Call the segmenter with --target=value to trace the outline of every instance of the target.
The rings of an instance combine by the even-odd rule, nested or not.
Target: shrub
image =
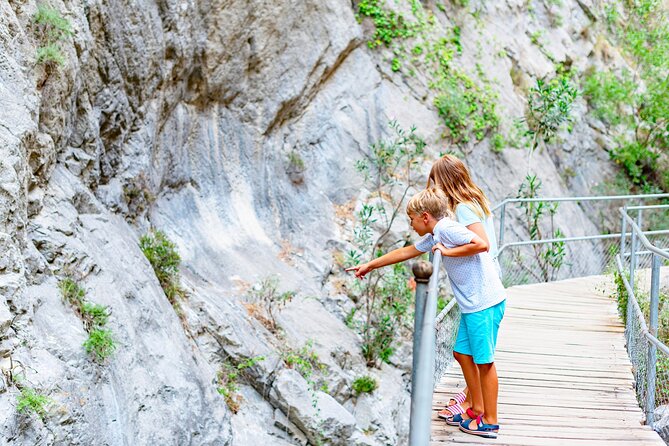
[[[538,244],[532,245],[536,268],[526,267],[519,255],[518,251],[513,252],[518,264],[529,274],[539,281],[548,281],[555,280],[559,271],[564,264],[564,260],[566,255],[565,242],[558,241],[546,244]],[[565,237],[560,228],[556,228],[554,224],[554,217],[558,208],[558,203],[549,204],[542,201],[537,202],[522,202],[518,204],[524,211],[526,227],[531,240],[543,240],[543,226],[548,226],[549,232],[549,238],[557,239]],[[536,198],[541,188],[541,180],[534,175],[527,175],[518,191],[517,198]],[[545,225],[542,221],[547,213],[549,217],[549,224]]]
[[[617,146],[609,151],[613,160],[619,164],[634,183],[648,191],[656,186],[665,189],[669,189],[669,177],[665,168],[669,160],[669,103],[666,99],[669,95],[669,85],[666,74],[669,69],[669,59],[665,56],[669,50],[669,10],[664,2],[653,0],[636,0],[632,2],[617,2],[606,7],[605,12],[610,31],[610,38],[623,49],[625,57],[634,69],[633,73],[624,72],[617,74],[607,72],[592,74],[586,78],[584,88],[595,115],[618,127],[614,130]]]
[[[87,352],[87,353],[92,354],[95,359],[101,362],[111,355],[116,349],[116,345],[113,339],[111,331],[99,328],[96,328],[90,331],[88,339],[84,343],[83,345]]]
[[[62,298],[71,305],[75,307],[78,311],[83,304],[85,297],[85,290],[78,285],[73,279],[69,278],[65,278],[59,282],[59,288],[61,292]]]
[[[20,394],[17,398],[17,409],[18,413],[35,412],[43,421],[46,416],[48,407],[52,402],[52,400],[29,387],[24,387],[20,390]]]
[[[60,48],[57,44],[53,43],[48,44],[37,48],[36,58],[38,64],[52,64],[61,65],[65,62],[65,58]]]
[[[325,365],[321,363],[317,354],[313,349],[313,341],[309,340],[304,344],[302,348],[296,350],[292,349],[288,349],[282,352],[281,356],[288,367],[296,369],[308,382],[315,371],[322,371],[325,369]]]
[[[357,214],[358,219],[353,232],[353,248],[347,253],[346,266],[358,265],[364,258],[372,258],[379,255],[379,248],[384,242],[398,216],[402,211],[409,190],[417,186],[419,178],[411,175],[422,158],[425,143],[415,132],[415,127],[407,132],[398,126],[394,121],[389,124],[394,132],[392,139],[378,141],[372,145],[366,158],[357,162],[357,168],[364,176],[366,188],[372,192]],[[388,362],[394,351],[394,344],[399,337],[401,330],[410,319],[410,304],[412,300],[412,292],[408,285],[409,275],[404,265],[399,264],[392,267],[372,271],[365,281],[349,278],[349,293],[356,306],[356,311],[351,313],[346,324],[355,328],[362,337],[362,352],[369,366],[377,366],[379,360]],[[375,237],[377,227],[380,233]],[[358,314],[361,320],[355,319]]]
[[[358,17],[370,17],[375,25],[375,34],[368,44],[371,49],[383,45],[392,48],[394,58],[389,58],[392,71],[401,71],[402,61],[408,58],[406,72],[411,75],[417,72],[423,73],[428,80],[428,87],[434,91],[434,104],[447,129],[443,136],[459,146],[465,146],[471,141],[479,141],[499,126],[499,118],[496,112],[496,96],[489,88],[481,88],[461,70],[456,69],[452,63],[454,55],[462,54],[461,30],[458,25],[443,33],[438,27],[434,14],[419,1],[415,0],[410,1],[412,15],[410,19],[399,13],[389,9],[383,1],[375,0],[363,0],[358,5]],[[444,6],[438,3],[437,7],[445,11]],[[467,1],[462,0],[457,4],[466,5]],[[413,39],[406,44],[402,40]],[[480,77],[482,72],[478,66]]]
[[[275,317],[277,312],[284,308],[287,303],[291,301],[297,295],[296,291],[288,291],[278,292],[279,280],[278,276],[269,276],[264,279],[253,287],[251,291],[251,296],[254,302],[258,303],[264,309],[268,319],[262,320],[270,331],[274,332],[278,329]]]
[[[109,315],[108,310],[106,306],[85,302],[81,308],[81,313],[85,324],[87,329],[103,327],[107,323]]]
[[[615,293],[614,297],[616,298],[618,311],[620,317],[624,324],[626,323],[627,313],[628,299],[628,295],[627,290],[624,284],[623,279],[620,273],[616,270],[613,274],[614,281],[615,287]]]
[[[71,26],[68,20],[62,17],[59,11],[39,3],[37,12],[34,17],[33,20],[37,27],[39,40],[43,43],[37,50],[37,63],[61,65],[65,62],[65,58],[58,43],[73,34]]]
[[[185,297],[185,292],[179,283],[179,267],[181,259],[174,243],[168,239],[165,233],[161,231],[153,231],[141,237],[139,246],[151,265],[168,299],[175,309],[179,310],[180,307],[177,299],[180,297]]]
[[[352,384],[352,388],[356,394],[367,393],[372,393],[378,386],[376,379],[368,375],[367,375],[356,378]]]
[[[241,362],[235,365],[228,361],[223,364],[217,375],[217,379],[218,385],[217,390],[224,398],[229,408],[233,413],[237,413],[243,400],[239,393],[239,380],[243,371],[248,368],[252,367],[257,363],[264,360],[265,356],[256,356]]]
[[[633,100],[633,95],[636,88],[632,76],[627,71],[623,71],[620,77],[605,71],[595,71],[586,76],[583,88],[584,96],[593,110],[595,116],[611,125],[616,125],[621,124],[626,117],[623,108],[626,104],[630,104]]]
[[[375,26],[375,31],[372,39],[368,43],[368,47],[373,48],[382,45],[390,46],[394,39],[399,38],[405,38],[415,35],[417,28],[416,24],[409,23],[402,14],[386,9],[383,0],[362,0],[358,5],[358,15],[359,21],[364,17],[371,18]]]
[[[296,370],[303,376],[309,386],[312,407],[316,410],[316,417],[318,429],[316,444],[321,444],[320,438],[322,437],[321,427],[324,420],[320,419],[320,409],[318,406],[318,401],[317,390],[327,392],[327,386],[324,382],[319,385],[314,376],[315,372],[325,373],[327,369],[325,364],[321,363],[317,354],[313,349],[313,340],[308,340],[299,350],[287,349],[282,352],[281,356],[287,366]]]
[[[59,286],[63,299],[72,305],[77,313],[83,321],[84,327],[89,333],[89,337],[83,345],[89,355],[92,352],[95,359],[102,361],[112,354],[116,347],[112,338],[111,330],[103,330],[103,327],[107,324],[109,316],[109,311],[106,306],[95,304],[90,302],[85,299],[85,290],[81,287],[72,278],[65,278],[59,282]]]

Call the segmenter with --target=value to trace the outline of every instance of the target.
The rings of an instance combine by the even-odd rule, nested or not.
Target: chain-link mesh
[[[646,334],[650,324],[652,269],[653,255],[639,242],[636,250],[640,253],[635,256],[636,267],[633,280],[630,284],[631,256],[626,254],[622,263],[623,270],[619,271],[629,286],[633,287],[633,295],[619,291],[618,301],[626,304],[626,331],[627,349],[632,365],[638,402],[646,417],[646,421],[660,434],[667,444],[669,444],[669,357],[661,348],[657,348]],[[660,271],[659,280],[658,330],[657,337],[663,344],[669,342],[669,273]],[[666,250],[669,246],[667,235],[647,235],[649,242],[656,247]],[[649,371],[655,375],[654,381],[649,381]],[[663,258],[661,265],[669,265],[669,260]],[[652,345],[655,352],[653,357],[650,349]],[[649,399],[649,392],[652,392],[653,400]]]
[[[648,362],[648,339],[643,335],[642,326],[637,308],[630,299],[628,302],[626,330],[628,356],[631,360],[635,386],[638,401],[642,404],[647,400],[647,382],[646,378]]]
[[[669,443],[669,355],[658,348],[657,353],[655,405],[653,412],[653,416],[654,420],[653,427],[661,436],[664,439],[665,443]]]
[[[610,239],[570,241],[564,242],[564,255],[558,259],[546,253],[551,249],[550,244],[527,245],[511,247],[504,250],[498,259],[503,273],[503,282],[506,287],[518,285],[603,274],[613,271],[615,263],[615,256],[620,252],[620,239],[615,237]],[[669,249],[669,234],[651,235],[646,236],[652,244],[661,249]],[[637,258],[637,269],[650,268],[651,256],[647,254],[639,254]],[[629,253],[631,240],[629,238],[625,249]],[[629,262],[629,256],[626,256],[626,262]],[[638,250],[642,250],[640,242]]]
[[[458,304],[450,308],[445,308],[438,316],[436,322],[436,345],[435,384],[438,383],[440,378],[453,361],[453,349],[455,342],[461,314]]]

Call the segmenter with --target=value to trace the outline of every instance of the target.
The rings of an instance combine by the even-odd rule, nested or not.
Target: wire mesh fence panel
[[[653,411],[653,419],[654,417],[653,427],[660,435],[666,443],[669,443],[669,357],[662,351],[658,349],[657,354],[655,404]]]
[[[587,240],[563,242],[562,247],[555,244],[545,244],[514,246],[507,248],[498,258],[502,272],[503,283],[506,287],[534,283],[603,274],[613,269],[616,254],[619,252],[619,239],[603,239],[601,240]]]
[[[638,307],[637,309],[630,300],[629,304],[626,328],[627,348],[629,357],[632,364],[632,370],[634,377],[634,385],[637,396],[637,400],[644,409],[644,405],[647,400],[647,380],[648,354],[648,341],[644,334],[641,322]]]
[[[620,250],[620,238],[611,238],[610,239],[566,241],[560,249],[561,254],[557,257],[555,253],[557,248],[551,244],[544,244],[513,246],[506,248],[498,258],[503,275],[503,282],[506,287],[527,284],[610,273],[615,269],[615,258]],[[639,242],[636,249],[641,253],[636,255],[637,270],[651,267],[651,255],[643,250]],[[652,244],[661,249],[669,250],[669,234],[651,235],[646,236]],[[628,268],[630,242],[627,242],[625,261]],[[669,265],[668,259],[664,264]]]
[[[453,360],[453,349],[455,342],[458,328],[460,321],[461,314],[459,306],[456,305],[448,311],[442,311],[438,316],[436,322],[436,346],[435,383],[436,384],[446,370],[451,364]]]

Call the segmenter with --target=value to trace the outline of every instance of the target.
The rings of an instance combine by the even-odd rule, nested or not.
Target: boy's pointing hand
[[[352,271],[354,272],[356,277],[361,279],[368,273],[373,269],[368,266],[368,264],[361,264],[363,265],[359,265],[352,267],[348,268],[344,271],[350,272]]]

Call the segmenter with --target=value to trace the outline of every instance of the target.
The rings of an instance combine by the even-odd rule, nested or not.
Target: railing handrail
[[[624,220],[629,224],[630,224],[632,229],[637,235],[647,250],[667,259],[669,259],[669,253],[666,252],[656,247],[648,241],[644,233],[639,227],[636,223],[627,213],[626,208],[619,208],[620,211]]]
[[[617,233],[613,234],[604,234],[589,236],[570,237],[546,239],[523,241],[506,243],[498,249],[498,255],[508,247],[550,243],[563,242],[580,241],[619,238],[624,235],[621,233]],[[642,234],[653,235],[669,234],[669,230],[657,230],[655,231],[646,231]],[[625,237],[630,237],[632,234],[625,234]]]
[[[646,194],[626,195],[590,196],[568,197],[557,197],[535,198],[529,198],[507,197],[501,202],[494,206],[491,210],[494,211],[508,203],[525,202],[559,202],[582,201],[601,201],[626,200],[660,198],[669,198],[669,193],[660,193],[656,194]]]
[[[616,257],[616,266],[627,294],[626,334],[628,349],[634,336],[632,330],[633,319],[636,319],[639,325],[641,336],[647,340],[647,364],[645,382],[646,392],[644,406],[647,424],[653,427],[655,414],[655,395],[657,384],[657,349],[669,357],[669,347],[657,338],[659,317],[659,299],[661,259],[669,259],[669,253],[658,248],[648,241],[641,227],[643,208],[639,207],[636,221],[629,216],[628,211],[638,209],[629,209],[624,207],[619,209],[622,217],[621,225],[622,229],[620,253]],[[639,254],[638,245],[639,240],[651,256],[651,280],[649,300],[649,323],[647,324],[636,295],[636,259]],[[626,227],[629,223],[630,227],[631,242],[628,256],[625,249]],[[625,257],[629,257],[629,280],[627,276],[627,270],[623,262]]]

